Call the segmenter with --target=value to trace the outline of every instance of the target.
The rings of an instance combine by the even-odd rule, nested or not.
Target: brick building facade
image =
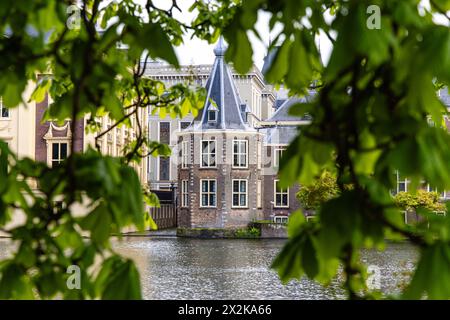
[[[267,120],[260,120],[256,123],[249,120],[250,109],[241,98],[236,87],[230,67],[224,62],[225,46],[221,40],[214,51],[216,58],[206,85],[207,98],[203,110],[186,128],[179,131],[177,137],[178,155],[178,226],[182,228],[241,228],[256,220],[277,220],[281,222],[299,207],[295,195],[298,190],[296,187],[283,190],[278,187],[277,170],[282,152],[296,135],[298,125],[307,123],[307,121],[289,116],[286,110],[298,100],[288,100]]]

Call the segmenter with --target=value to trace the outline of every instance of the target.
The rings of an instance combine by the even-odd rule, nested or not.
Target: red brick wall
[[[35,119],[36,123],[35,127],[36,132],[35,137],[35,157],[36,161],[47,162],[47,144],[44,136],[48,131],[50,126],[50,122],[41,123],[45,112],[48,107],[48,94],[46,94],[44,100],[36,104],[36,115]],[[84,120],[76,120],[76,131],[75,152],[82,152],[84,147]],[[54,136],[66,136],[67,132],[59,132],[55,130],[53,132]]]

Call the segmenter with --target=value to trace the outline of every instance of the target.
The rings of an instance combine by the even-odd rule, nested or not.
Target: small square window
[[[208,113],[208,122],[216,122],[217,120],[217,111],[213,110],[209,110]]]

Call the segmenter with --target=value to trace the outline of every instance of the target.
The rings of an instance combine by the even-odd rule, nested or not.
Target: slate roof
[[[275,109],[278,109],[281,105],[287,101],[287,99],[277,99],[275,102]]]
[[[316,93],[313,91],[309,91],[309,94],[305,96],[300,98],[296,97],[292,97],[286,100],[282,105],[278,107],[274,114],[273,113],[272,117],[267,120],[268,122],[287,121],[292,121],[307,120],[303,117],[299,117],[290,115],[289,113],[289,109],[294,105],[300,103],[306,103],[311,102],[314,97]]]
[[[440,98],[441,100],[447,108],[450,108],[450,89],[448,88],[442,88],[444,89],[440,89]]]
[[[264,141],[266,145],[286,145],[290,144],[293,139],[297,136],[299,132],[299,128],[296,126],[274,126],[260,129],[260,132],[264,134]]]
[[[274,48],[270,50],[266,56],[264,57],[264,61],[263,66],[261,71],[264,76],[270,68],[273,62],[280,47],[281,46],[275,46]]]
[[[229,66],[224,62],[224,56],[227,49],[221,37],[218,43],[214,50],[216,57],[212,70],[206,85],[207,98],[201,113],[195,119],[193,125],[195,130],[202,130],[217,129],[222,130],[226,129],[239,130],[253,130],[248,124],[244,122],[241,111],[246,108],[239,97]],[[208,121],[208,112],[211,110],[216,110],[216,121]]]

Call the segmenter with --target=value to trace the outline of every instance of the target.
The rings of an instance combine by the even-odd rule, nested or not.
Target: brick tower
[[[242,103],[235,86],[229,67],[224,60],[226,47],[221,37],[214,51],[216,58],[206,85],[207,98],[204,107],[188,128],[181,131],[178,138],[180,153],[180,161],[178,167],[179,205],[178,226],[184,228],[222,228],[229,229],[246,227],[251,220],[262,218],[261,203],[261,166],[262,134],[250,126],[247,119],[248,113],[247,105]]]

